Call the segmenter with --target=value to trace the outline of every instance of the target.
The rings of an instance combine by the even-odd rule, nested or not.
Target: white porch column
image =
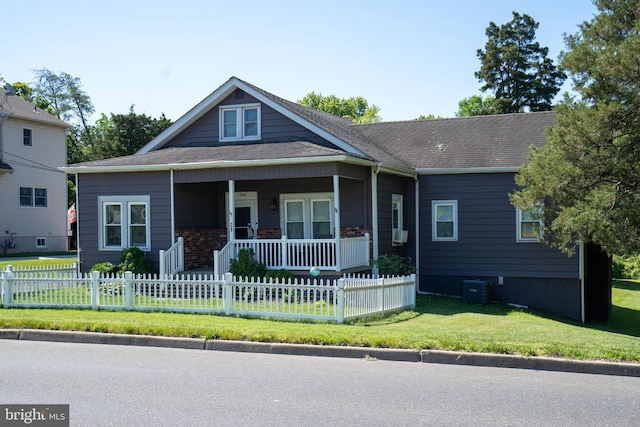
[[[229,212],[227,213],[228,217],[229,228],[228,232],[229,240],[230,242],[235,240],[235,221],[234,217],[235,211],[235,184],[234,180],[228,180],[229,194],[229,203],[228,201]]]
[[[341,271],[341,254],[340,231],[340,203],[339,180],[339,176],[334,174],[333,179],[334,207],[335,214],[334,223],[335,228],[336,250],[336,271]]]

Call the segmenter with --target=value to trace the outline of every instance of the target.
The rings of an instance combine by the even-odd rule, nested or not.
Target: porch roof
[[[66,166],[60,169],[68,173],[123,171],[138,171],[146,169],[158,170],[183,169],[209,167],[252,166],[259,162],[282,163],[297,163],[304,162],[313,163],[321,161],[349,161],[366,164],[373,162],[359,156],[336,149],[322,146],[305,141],[258,143],[202,147],[175,147],[152,151],[145,153],[107,159]]]

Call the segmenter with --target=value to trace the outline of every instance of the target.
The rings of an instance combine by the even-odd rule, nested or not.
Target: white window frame
[[[145,220],[146,246],[135,246],[144,251],[151,251],[151,233],[150,196],[137,196],[102,196],[98,197],[99,226],[99,250],[106,251],[120,251],[132,247],[131,242],[132,237],[130,232],[131,222],[131,206],[143,204],[145,205],[146,216]],[[120,205],[120,245],[106,245],[106,207],[113,205]]]
[[[19,206],[22,208],[38,208],[42,209],[48,207],[48,192],[47,188],[35,187],[19,187]],[[30,204],[22,204],[22,197],[27,197],[22,195],[22,189],[31,189],[30,200]],[[40,192],[44,191],[44,196],[40,195],[36,195],[39,189]],[[37,200],[44,201],[44,204],[37,204],[36,202]]]
[[[397,230],[404,230],[403,221],[403,195],[397,194],[392,194],[391,218],[392,232],[392,246],[400,246],[403,244],[397,241],[393,238]],[[394,224],[394,212],[397,211],[397,224]]]
[[[304,239],[314,239],[313,234],[313,226],[314,222],[312,206],[314,202],[329,202],[330,222],[331,238],[335,238],[335,215],[333,199],[333,192],[325,192],[323,193],[299,193],[281,194],[280,199],[281,213],[281,226],[282,234],[286,237],[287,223],[287,202],[302,202],[303,206],[303,219]]]
[[[255,103],[253,104],[229,105],[224,105],[219,107],[219,141],[238,141],[261,140],[261,107],[259,103]],[[246,135],[245,122],[245,110],[255,109],[257,114],[257,135]],[[236,118],[236,132],[235,136],[225,136],[224,129],[224,113],[230,111],[235,112]]]
[[[47,242],[46,237],[37,237],[36,240],[36,248],[40,248],[39,249],[48,247],[47,246]]]
[[[526,211],[538,210],[538,214],[541,214],[543,209],[542,205],[537,205],[524,210],[516,208],[516,238],[517,242],[539,242],[542,235],[543,220],[541,218],[529,220],[523,220],[523,213]],[[539,235],[536,237],[524,237],[522,231],[522,226],[527,223],[536,223],[536,221],[539,225]]]
[[[458,241],[458,200],[432,200],[432,241]],[[441,237],[437,235],[437,226],[439,222],[437,216],[437,212],[439,207],[449,207],[449,206],[453,208],[453,216],[452,220],[453,224],[453,236],[443,236]]]

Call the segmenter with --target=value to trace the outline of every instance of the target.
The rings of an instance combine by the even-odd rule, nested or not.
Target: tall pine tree
[[[513,11],[513,20],[499,27],[491,21],[486,30],[487,40],[484,50],[478,48],[477,55],[481,62],[481,69],[474,75],[484,84],[481,91],[491,91],[495,98],[494,107],[495,113],[516,113],[530,111],[546,111],[551,109],[553,100],[566,78],[565,74],[556,67],[548,56],[548,48],[542,47],[535,39],[535,34],[539,24],[526,14],[521,15]]]

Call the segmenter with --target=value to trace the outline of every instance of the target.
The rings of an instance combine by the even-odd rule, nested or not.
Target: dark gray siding
[[[235,180],[239,182],[245,180],[291,179],[318,177],[330,177],[337,175],[348,178],[363,180],[368,179],[367,172],[370,168],[358,166],[341,164],[334,162],[326,163],[295,164],[285,165],[205,169],[183,170],[174,172],[174,183],[189,183],[202,182]]]
[[[80,261],[82,270],[87,272],[94,264],[108,261],[114,264],[120,263],[120,251],[98,251],[98,196],[109,195],[150,195],[151,237],[152,250],[145,256],[158,267],[158,250],[170,248],[171,243],[171,217],[170,176],[169,172],[151,172],[143,173],[78,174],[78,212]]]
[[[409,222],[413,215],[411,217],[407,215],[407,210],[412,210],[414,206],[412,202],[413,198],[408,196],[409,192],[413,195],[414,181],[410,178],[380,173],[378,176],[378,228],[379,232],[378,236],[379,254],[396,254],[402,256],[408,256],[407,247],[415,242],[413,234],[413,223]],[[392,243],[392,194],[399,194],[403,196],[403,226],[405,230],[409,230],[409,239],[407,244],[394,246]]]
[[[481,174],[420,176],[420,289],[424,291],[462,296],[462,279],[479,278],[488,279],[493,282],[493,296],[495,300],[526,305],[560,313],[573,317],[579,313],[580,285],[579,256],[569,257],[558,250],[539,243],[517,243],[516,238],[516,212],[507,195],[515,190],[514,173]],[[458,240],[454,242],[433,242],[432,237],[432,205],[433,200],[458,200]],[[498,277],[503,277],[504,285],[498,285]],[[557,307],[564,306],[564,312]]]
[[[308,141],[332,148],[336,148],[335,146],[297,123],[284,116],[265,104],[261,104],[261,136],[264,141]],[[219,110],[216,106],[171,140],[165,147],[190,147],[229,144],[228,142],[219,143]],[[222,101],[218,105],[234,105],[259,103],[259,101],[244,92],[237,90]],[[242,93],[242,98],[238,99],[236,93]]]

